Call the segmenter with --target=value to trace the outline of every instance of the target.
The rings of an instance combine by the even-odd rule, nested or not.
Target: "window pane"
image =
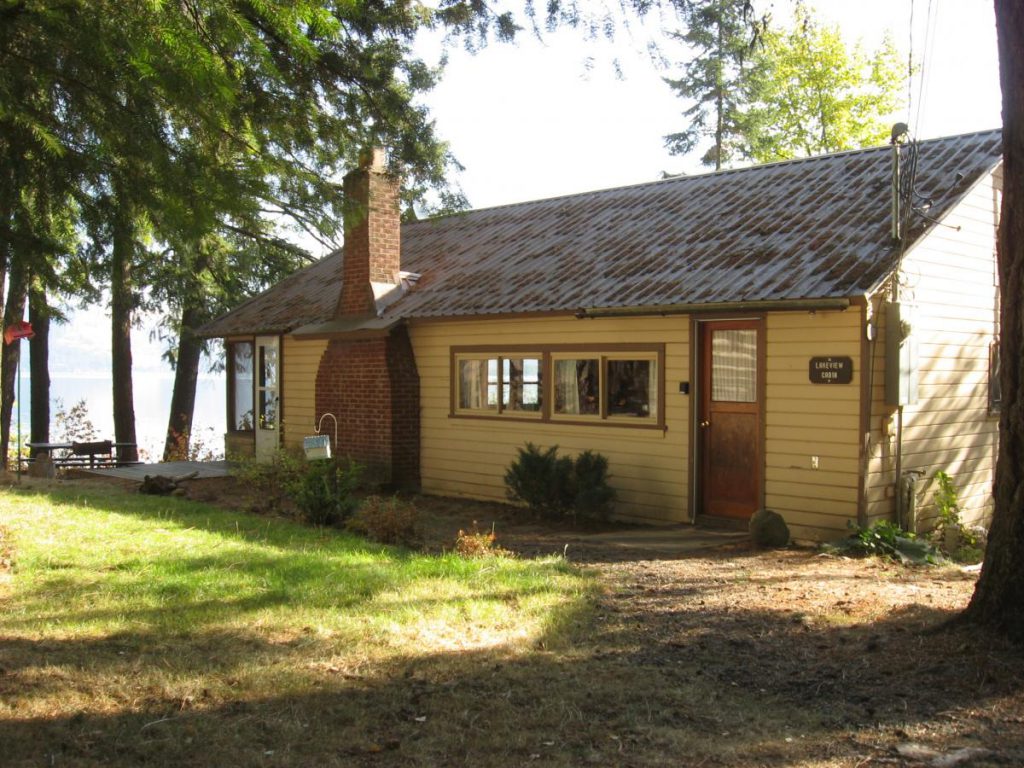
[[[276,390],[272,390],[261,389],[259,392],[260,414],[260,429],[271,430],[276,429],[278,414],[278,405],[279,401]]]
[[[657,413],[657,380],[656,363],[651,360],[610,360],[607,364],[607,411],[609,415],[621,415],[641,417],[651,417]]]
[[[231,345],[233,381],[232,386],[234,411],[231,418],[232,429],[244,431],[253,429],[254,422],[253,417],[254,379],[253,374],[253,345],[249,343],[236,343]]]
[[[541,360],[537,358],[502,358],[503,408],[512,411],[539,411],[541,407]]]
[[[713,330],[712,335],[712,397],[713,401],[742,402],[756,402],[757,330],[733,329],[735,330]]]
[[[278,351],[275,346],[265,345],[259,345],[259,361],[258,380],[260,428],[270,430],[275,429],[278,421],[278,408],[279,400],[277,391],[278,371]]]
[[[556,360],[554,364],[554,412],[559,414],[578,415],[599,415],[599,361],[595,359],[581,359],[579,360]]]
[[[490,409],[497,409],[498,381],[498,360],[494,358],[486,360],[487,368],[487,394],[486,407]]]
[[[458,361],[459,379],[458,408],[465,410],[482,410],[487,408],[496,409],[497,405],[497,359],[464,359]]]
[[[260,345],[260,377],[259,386],[267,388],[276,388],[278,377],[277,352],[276,347]]]

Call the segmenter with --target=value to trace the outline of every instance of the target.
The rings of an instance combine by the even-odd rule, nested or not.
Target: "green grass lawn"
[[[348,733],[347,744],[381,715],[358,705],[357,691],[411,675],[420,667],[462,669],[482,658],[501,660],[565,644],[585,623],[594,583],[560,560],[468,559],[454,555],[430,556],[377,545],[334,530],[317,530],[288,521],[225,511],[180,499],[148,497],[100,487],[56,486],[41,489],[8,489],[0,492],[0,551],[10,549],[14,568],[0,576],[0,741],[13,764],[107,764],[157,761],[188,764],[274,764],[311,726]],[[260,741],[269,729],[277,746]]]

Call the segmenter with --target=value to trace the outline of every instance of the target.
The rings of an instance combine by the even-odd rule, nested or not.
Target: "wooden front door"
[[[757,320],[703,322],[700,326],[700,402],[697,440],[701,467],[699,485],[701,514],[709,516],[746,519],[760,506],[762,475],[760,348],[762,343],[761,322]]]

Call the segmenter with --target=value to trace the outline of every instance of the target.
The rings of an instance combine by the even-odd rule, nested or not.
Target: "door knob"
[[[705,420],[700,422],[700,426],[703,428],[706,428],[710,426],[710,422],[709,420]]]

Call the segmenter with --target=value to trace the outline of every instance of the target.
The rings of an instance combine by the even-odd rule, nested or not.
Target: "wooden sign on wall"
[[[848,384],[852,382],[853,372],[853,360],[849,357],[812,357],[809,362],[809,379],[812,383],[821,384]]]

